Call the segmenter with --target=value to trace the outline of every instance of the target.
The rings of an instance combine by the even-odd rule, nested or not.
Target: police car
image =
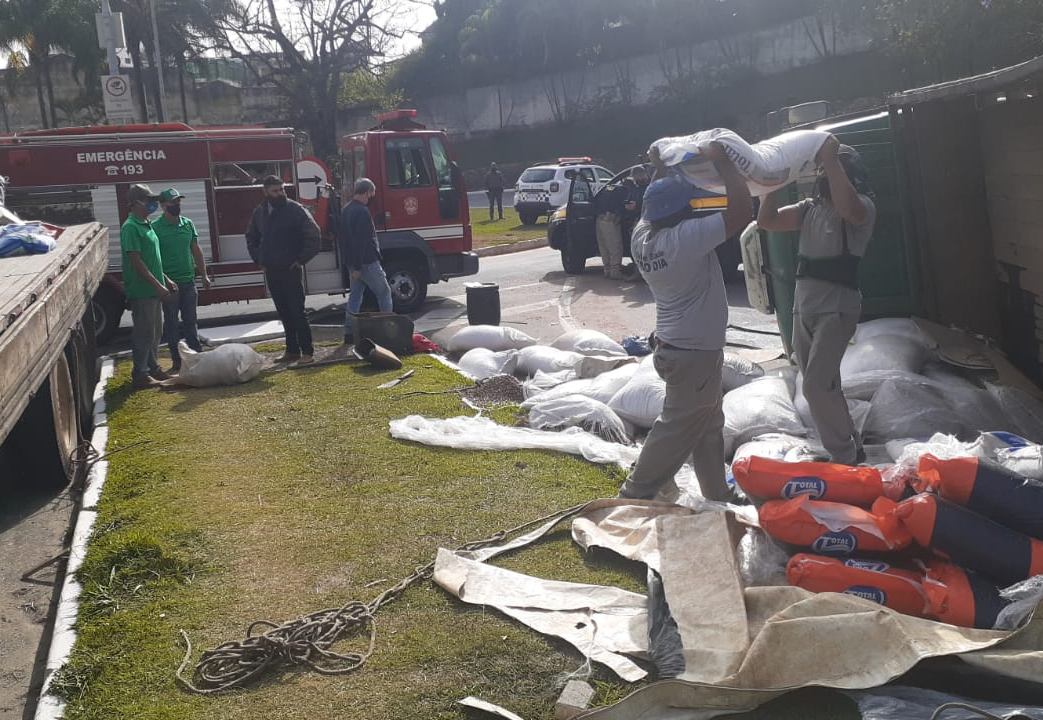
[[[516,184],[514,198],[514,207],[524,225],[534,225],[540,216],[549,215],[553,210],[566,204],[568,199],[570,181],[565,175],[568,170],[575,170],[575,175],[588,181],[595,191],[605,185],[613,177],[613,173],[604,167],[594,164],[591,157],[563,157],[557,159],[557,163],[543,163],[530,167],[523,172]]]

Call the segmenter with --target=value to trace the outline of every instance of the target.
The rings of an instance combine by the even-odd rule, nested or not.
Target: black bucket
[[[412,319],[407,316],[390,313],[363,313],[351,315],[351,323],[354,340],[356,345],[367,339],[389,350],[400,357],[412,353],[412,338],[414,331],[414,324]]]
[[[501,318],[499,287],[497,283],[469,283],[465,284],[466,290],[467,316],[470,325],[499,325]]]

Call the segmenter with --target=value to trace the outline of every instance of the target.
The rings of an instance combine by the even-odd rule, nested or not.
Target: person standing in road
[[[391,290],[381,263],[382,259],[375,227],[367,204],[376,194],[375,184],[367,178],[361,178],[354,184],[352,200],[343,208],[338,228],[338,243],[342,262],[348,267],[350,275],[350,290],[345,319],[345,343],[353,342],[351,316],[360,312],[366,287],[377,297],[379,312],[392,312],[393,303]]]
[[[182,365],[178,344],[182,334],[188,347],[197,352],[202,351],[197,329],[197,307],[198,295],[195,283],[197,273],[201,276],[203,289],[209,289],[211,284],[203,254],[198,241],[198,233],[192,220],[181,214],[182,194],[175,188],[169,188],[161,192],[159,199],[164,213],[150,224],[159,241],[164,273],[177,284],[178,290],[171,299],[163,304],[163,335],[170,351],[172,362],[171,373],[179,373]]]
[[[299,365],[311,364],[315,361],[311,329],[306,316],[303,280],[304,266],[319,253],[321,232],[310,213],[300,204],[287,198],[282,178],[270,174],[263,181],[264,201],[255,208],[246,232],[247,247],[253,261],[260,266],[284,329],[287,349],[277,362],[295,362]]]
[[[157,381],[165,380],[169,377],[158,365],[158,350],[162,327],[162,304],[172,300],[178,288],[177,283],[164,275],[159,241],[147,217],[159,209],[159,198],[147,185],[135,184],[128,189],[129,214],[120,231],[122,258],[122,277],[125,291],[132,313],[132,354],[133,358],[132,383],[135,390],[157,386]]]
[[[722,271],[714,249],[751,220],[753,203],[745,180],[727,157],[720,143],[711,143],[706,153],[725,182],[728,204],[726,211],[707,217],[693,218],[690,204],[695,188],[677,175],[668,175],[654,150],[652,156],[659,171],[643,197],[644,215],[632,235],[632,255],[654,296],[656,307],[654,367],[667,386],[663,409],[651,428],[635,466],[619,491],[619,498],[650,499],[672,480],[682,465],[691,459],[703,496],[710,500],[735,502],[736,496],[726,483],[723,433],[722,372],[728,305]]]
[[[866,167],[857,152],[830,135],[818,153],[819,172],[813,197],[779,209],[779,191],[771,193],[762,201],[758,214],[758,227],[771,231],[800,231],[793,316],[792,346],[803,377],[803,391],[822,444],[833,462],[852,466],[865,462],[865,453],[853,423],[841,385],[840,362],[855,331],[861,312],[861,296],[858,284],[858,266],[873,234],[876,213]]]
[[[603,265],[603,271],[606,277],[613,280],[625,279],[622,270],[623,248],[623,216],[632,193],[630,184],[624,182],[605,186],[596,194],[594,201],[596,238]]]
[[[489,220],[493,221],[493,209],[495,204],[498,210],[499,220],[503,220],[503,201],[504,179],[502,173],[498,170],[496,162],[491,162],[489,171],[485,174],[485,188],[489,203]]]

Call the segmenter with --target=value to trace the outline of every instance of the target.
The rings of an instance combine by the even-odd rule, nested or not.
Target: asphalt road
[[[492,282],[499,285],[502,324],[512,326],[548,344],[561,333],[578,328],[594,328],[618,340],[628,335],[647,336],[654,327],[654,306],[649,288],[642,282],[621,282],[604,279],[599,260],[590,260],[586,272],[578,276],[565,275],[556,252],[546,247],[517,253],[483,258],[479,275],[433,286],[423,310],[413,315],[416,330],[444,345],[455,330],[467,324],[467,282]],[[0,720],[32,717],[47,648],[40,641],[49,637],[60,574],[53,563],[23,578],[29,569],[61,553],[75,503],[68,490],[47,495],[3,496],[0,506],[0,562]],[[728,286],[731,324],[727,339],[732,348],[762,348],[767,356],[782,350],[773,319],[748,308],[743,285]],[[205,328],[276,319],[272,301],[251,302],[200,307],[200,324]],[[310,296],[308,302],[317,337],[339,338],[346,298],[342,296]],[[126,349],[129,345],[129,312],[115,342],[101,352]]]

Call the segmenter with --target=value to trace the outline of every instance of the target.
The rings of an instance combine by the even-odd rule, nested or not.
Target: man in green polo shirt
[[[160,202],[164,213],[151,223],[159,242],[164,274],[177,284],[178,290],[171,299],[163,303],[163,336],[168,345],[172,360],[171,373],[178,373],[181,368],[181,358],[178,346],[179,340],[183,336],[188,347],[197,352],[202,351],[197,329],[197,305],[198,295],[195,283],[196,272],[201,276],[204,290],[211,287],[203,254],[198,241],[198,233],[192,220],[181,215],[182,194],[175,188],[169,188],[160,193]]]
[[[162,326],[162,303],[168,301],[177,290],[177,285],[164,275],[159,241],[147,218],[159,209],[159,196],[154,194],[148,186],[137,184],[128,189],[129,214],[120,231],[124,288],[132,313],[133,388],[138,389],[153,387],[157,381],[168,379],[158,363],[158,348]]]

